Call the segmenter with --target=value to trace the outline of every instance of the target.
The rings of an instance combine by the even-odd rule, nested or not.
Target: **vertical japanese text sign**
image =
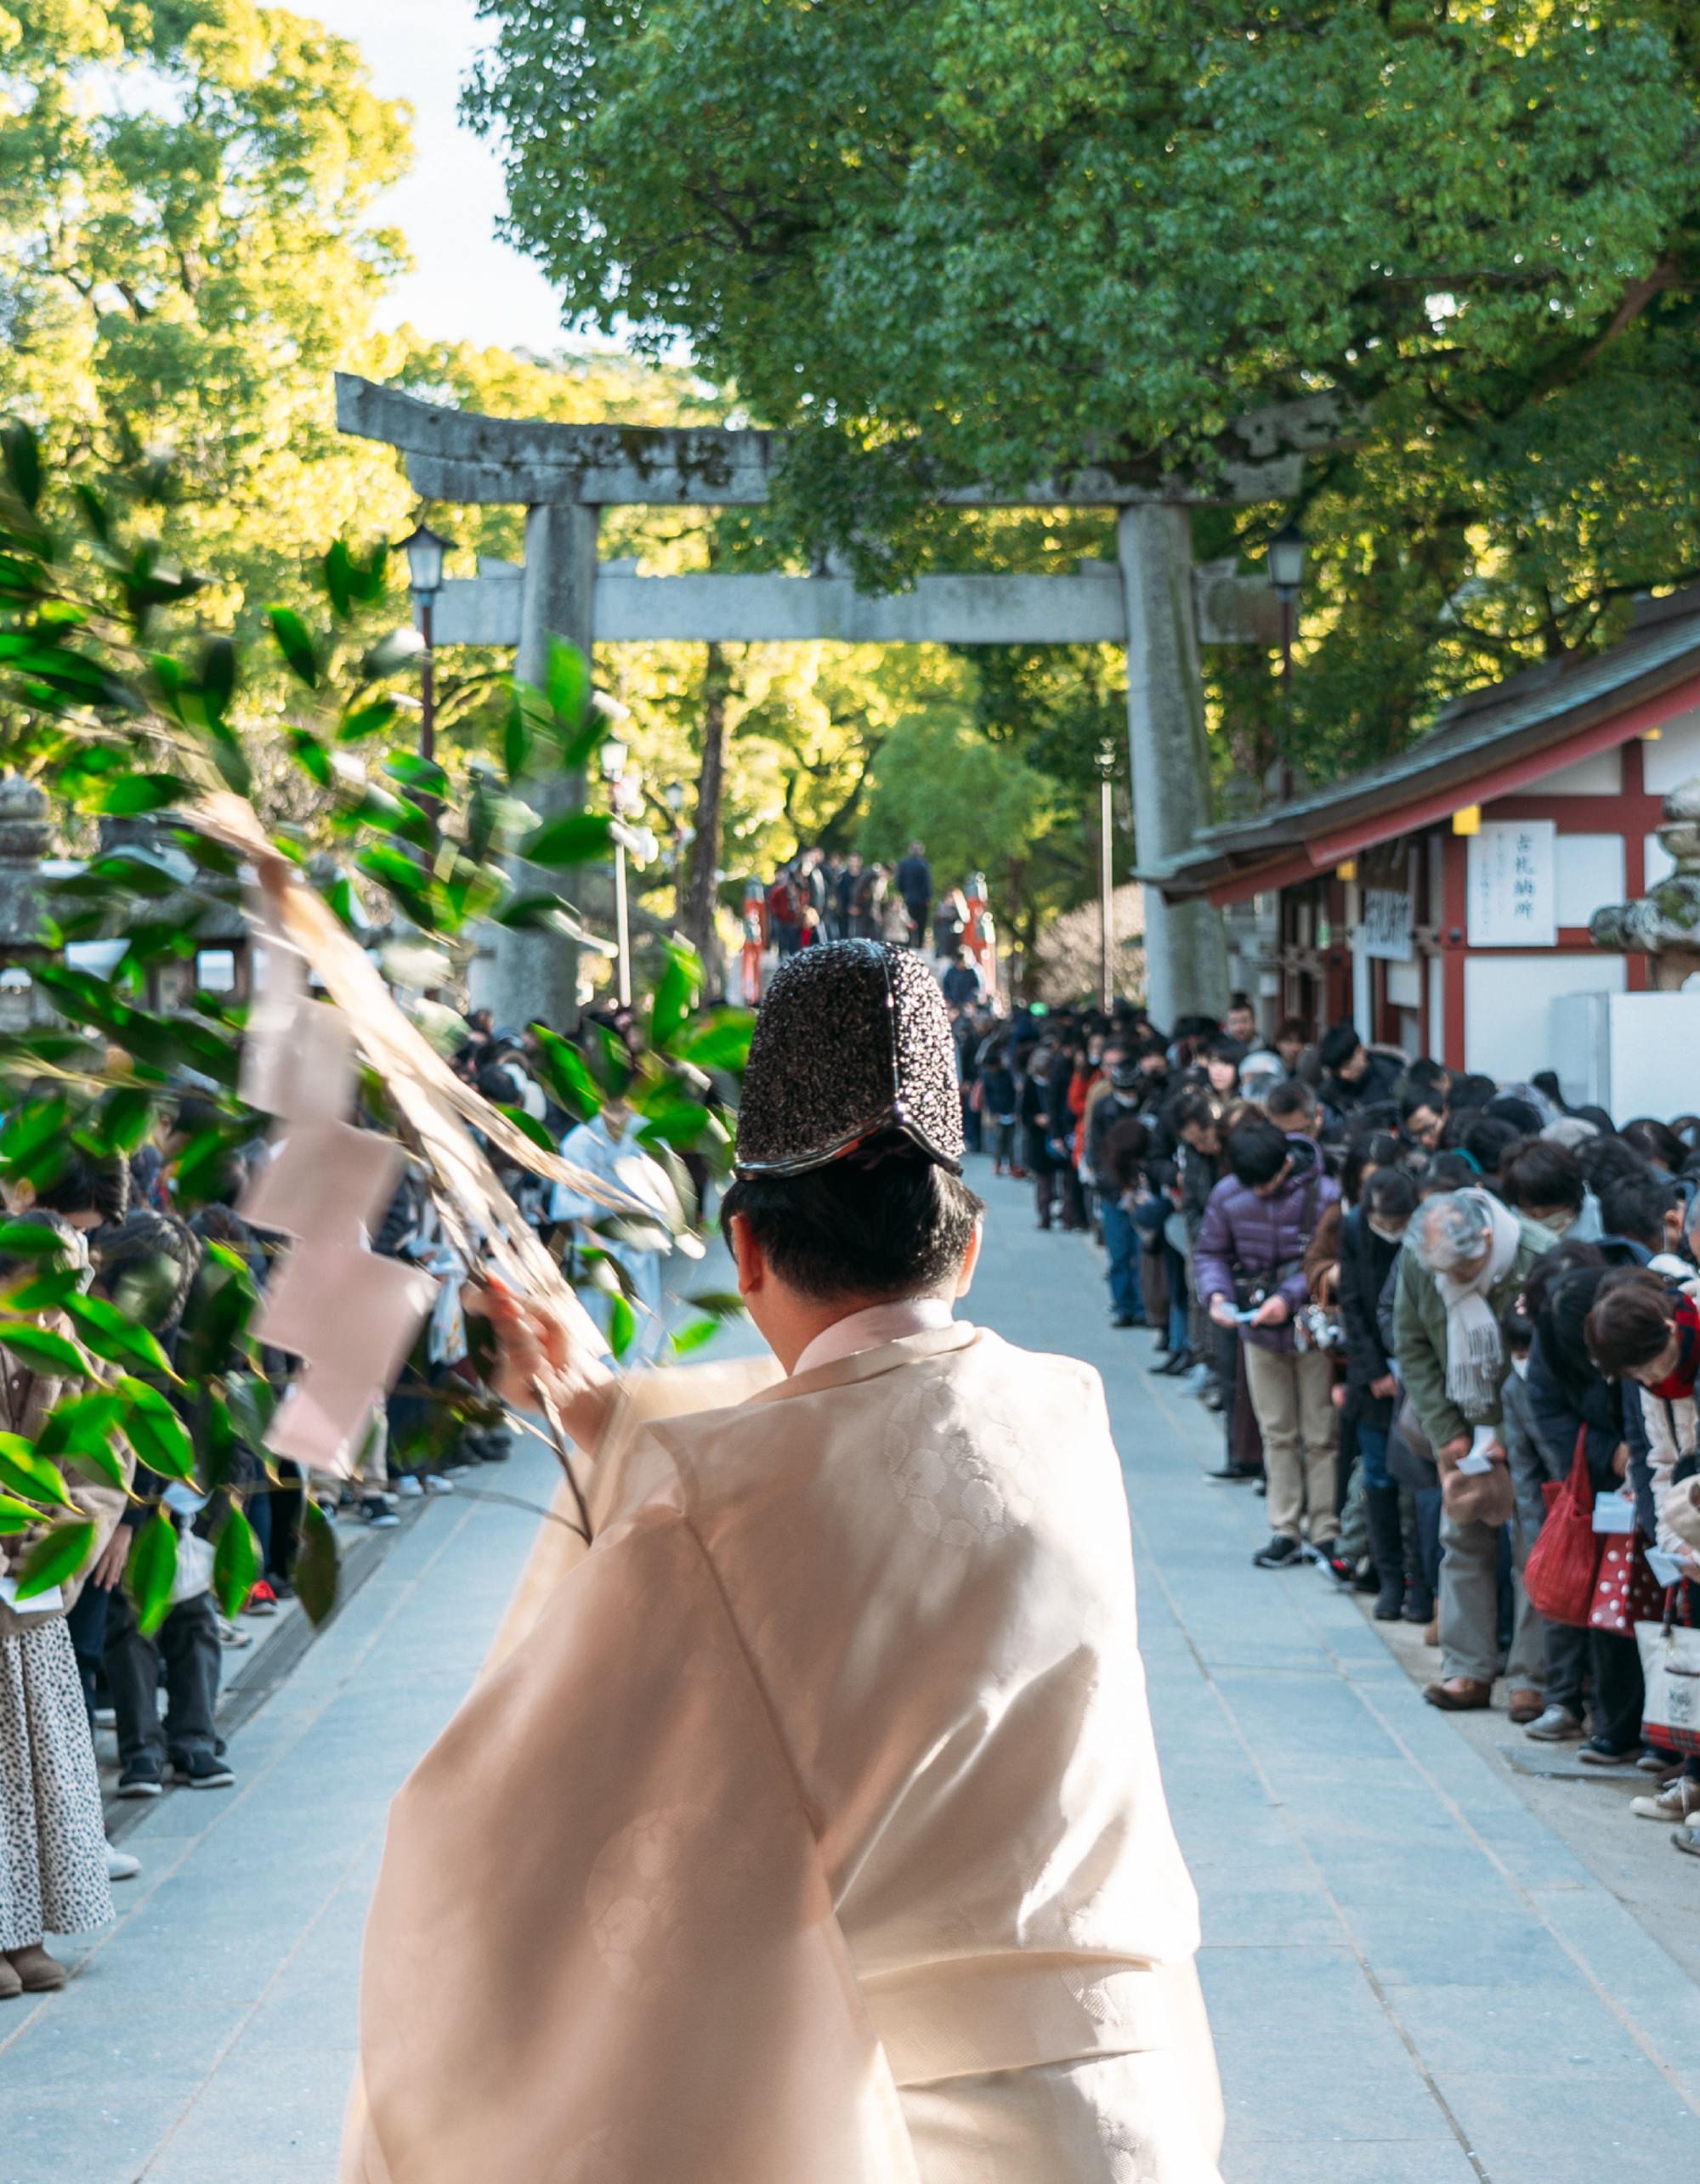
[[[1471,947],[1554,948],[1557,940],[1555,870],[1556,824],[1550,821],[1487,822],[1467,843],[1468,942]]]

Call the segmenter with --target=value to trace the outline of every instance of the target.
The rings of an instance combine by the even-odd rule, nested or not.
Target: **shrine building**
[[[1640,896],[1672,869],[1657,835],[1665,793],[1700,776],[1700,586],[1640,604],[1629,633],[1606,653],[1538,666],[1452,702],[1417,742],[1395,757],[1239,819],[1204,829],[1187,852],[1140,873],[1171,902],[1204,898],[1227,912],[1232,984],[1253,995],[1266,1033],[1283,1017],[1300,1017],[1314,1033],[1351,1016],[1367,1038],[1505,1080],[1560,1064],[1570,1016],[1551,1005],[1571,996],[1640,993],[1650,986],[1646,956],[1607,953],[1591,944],[1587,926],[1595,910]]]

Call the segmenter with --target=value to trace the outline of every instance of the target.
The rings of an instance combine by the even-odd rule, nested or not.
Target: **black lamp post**
[[[1290,679],[1292,654],[1296,624],[1296,607],[1303,576],[1306,542],[1296,523],[1290,519],[1272,538],[1267,551],[1268,579],[1281,604],[1282,680],[1284,690]]]
[[[422,662],[422,714],[419,755],[427,762],[434,761],[434,610],[435,597],[443,586],[445,557],[455,542],[439,535],[422,521],[398,546],[408,560],[411,591],[417,609],[423,649]]]

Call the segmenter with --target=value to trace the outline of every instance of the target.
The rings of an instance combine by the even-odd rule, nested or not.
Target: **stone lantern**
[[[1656,991],[1676,992],[1700,969],[1700,778],[1678,786],[1665,796],[1658,839],[1673,860],[1674,869],[1635,902],[1598,909],[1590,920],[1590,931],[1593,943],[1602,949],[1646,953],[1650,960],[1651,983]]]

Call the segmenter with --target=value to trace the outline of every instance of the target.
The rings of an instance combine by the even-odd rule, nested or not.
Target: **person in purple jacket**
[[[1195,1279],[1198,1295],[1216,1324],[1241,1331],[1250,1398],[1263,1440],[1272,1538],[1253,1559],[1260,1568],[1284,1568],[1307,1557],[1328,1564],[1337,1534],[1337,1415],[1332,1400],[1333,1366],[1329,1354],[1295,1343],[1294,1317],[1308,1299],[1302,1257],[1320,1217],[1340,1194],[1310,1138],[1289,1136],[1261,1115],[1243,1120],[1229,1134],[1225,1149],[1228,1172],[1210,1192],[1195,1248]]]

